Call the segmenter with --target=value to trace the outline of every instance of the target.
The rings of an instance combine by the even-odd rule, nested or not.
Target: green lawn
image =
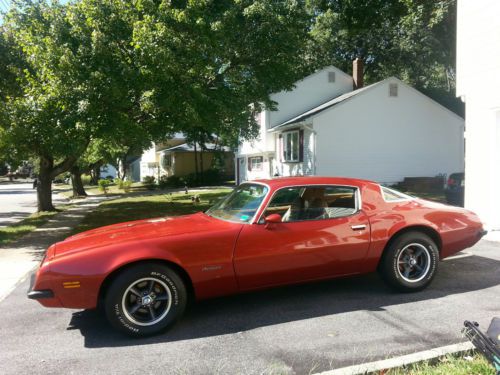
[[[68,184],[57,184],[53,186],[55,191],[56,190],[68,198],[72,198],[72,185]],[[117,185],[113,184],[108,187],[107,196],[113,196],[126,194],[123,189],[119,189]],[[90,195],[104,195],[104,192],[100,190],[98,186],[94,186],[86,185],[84,187],[86,192]],[[132,184],[130,190],[131,194],[132,192],[139,193],[148,191],[141,182],[137,182]]]
[[[50,212],[44,212],[31,214],[30,216],[18,222],[8,226],[0,228],[0,246],[8,244],[16,240],[26,234],[32,231],[48,222],[48,220],[62,210],[65,210],[71,207],[70,205],[61,205],[57,207],[58,211]]]
[[[466,359],[462,356],[449,356],[439,359],[437,363],[423,363],[401,368],[390,370],[384,373],[386,375],[495,375],[496,372],[486,359],[478,354],[474,354],[471,361]]]
[[[102,203],[93,211],[86,216],[79,226],[74,229],[73,234],[103,226],[127,221],[164,216],[176,216],[193,213],[206,210],[217,200],[228,194],[232,189],[223,189],[213,189],[199,192],[191,191],[188,195],[183,192],[168,194],[161,194],[145,196],[135,196],[116,199]],[[193,203],[192,197],[198,195],[200,203]]]

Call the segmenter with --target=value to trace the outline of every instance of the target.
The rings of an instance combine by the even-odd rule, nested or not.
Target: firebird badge
[[[206,266],[202,268],[202,271],[213,271],[222,269],[222,266],[220,265],[215,265],[211,266]]]

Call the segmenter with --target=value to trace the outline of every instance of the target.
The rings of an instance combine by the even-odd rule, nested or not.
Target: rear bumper
[[[479,235],[480,238],[484,237],[488,232],[489,231],[482,229],[484,230],[479,231],[478,235]]]
[[[31,274],[30,279],[30,285],[27,294],[27,298],[37,300],[42,299],[47,299],[54,298],[54,294],[52,290],[48,289],[40,290],[33,290],[36,278],[36,274],[35,272]]]

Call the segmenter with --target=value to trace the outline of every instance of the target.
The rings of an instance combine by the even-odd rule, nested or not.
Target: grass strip
[[[191,191],[188,195],[183,192],[141,196],[125,197],[104,202],[86,216],[80,224],[73,230],[73,234],[107,225],[128,221],[167,216],[177,216],[195,213],[206,210],[218,200],[229,193],[231,189],[222,188],[224,189],[212,189],[204,191]]]
[[[18,222],[12,224],[5,227],[0,227],[0,246],[6,245],[16,240],[40,227],[48,222],[50,218],[51,218],[60,212],[65,210],[71,207],[71,205],[61,205],[57,207],[58,211],[48,212],[42,212],[34,213]]]

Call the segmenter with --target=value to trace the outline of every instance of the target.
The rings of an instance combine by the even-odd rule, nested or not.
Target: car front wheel
[[[426,235],[420,232],[409,232],[401,235],[394,239],[385,251],[381,260],[379,270],[383,279],[391,286],[403,292],[414,292],[419,291],[427,287],[431,282],[438,268],[439,254],[438,249],[434,241]]]
[[[139,264],[125,270],[116,277],[110,286],[105,297],[105,309],[106,315],[111,325],[120,331],[132,336],[140,337],[156,334],[165,330],[175,323],[182,315],[185,309],[187,301],[186,286],[176,272],[167,266],[152,263],[150,264]]]

